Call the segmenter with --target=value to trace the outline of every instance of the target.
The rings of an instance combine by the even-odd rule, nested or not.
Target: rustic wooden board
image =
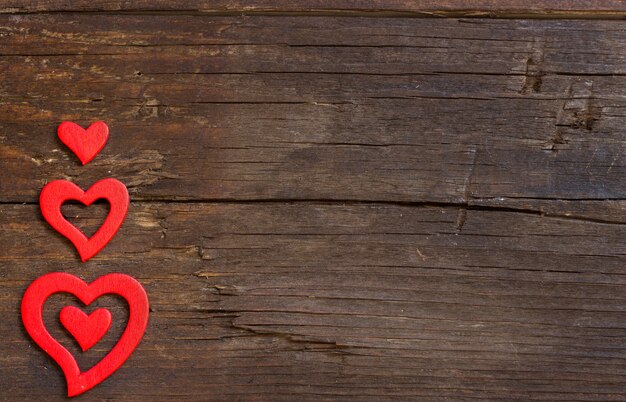
[[[293,1],[285,0],[262,0],[244,1],[222,0],[142,0],[127,1],[113,0],[104,2],[81,0],[66,1],[62,0],[1,0],[0,5],[0,13],[28,13],[52,11],[139,11],[147,12],[166,11],[215,13],[309,13],[314,12],[332,14],[342,13],[351,14],[357,13],[366,14],[388,14],[436,16],[503,16],[518,17],[524,15],[531,15],[537,17],[551,17],[618,18],[626,14],[626,5],[620,0],[441,0],[300,0]]]
[[[1,2],[0,51],[0,319],[0,400],[63,399],[63,378],[55,365],[29,340],[19,321],[19,302],[28,283],[46,272],[65,271],[90,281],[110,271],[134,275],[146,288],[153,308],[144,343],[119,372],[80,399],[167,400],[623,400],[626,392],[624,285],[626,204],[625,118],[626,34],[623,21],[518,19],[406,18],[430,13],[452,15],[620,17],[625,9],[621,1],[573,1],[357,2],[236,2]],[[42,222],[36,202],[45,181],[66,178],[86,187],[102,177],[117,177],[129,186],[132,202],[127,221],[108,247],[90,262],[81,265],[72,246]],[[84,124],[101,118],[111,126],[111,137],[103,152],[84,168],[56,138],[55,127],[66,118]],[[63,212],[80,227],[92,234],[107,210],[101,205],[87,209],[69,205]],[[119,318],[106,338],[78,361],[87,368],[110,348],[123,329]],[[48,305],[46,323],[78,355],[76,347],[55,321],[61,305],[73,300],[59,296]],[[127,310],[119,300],[105,299],[99,303],[123,318]]]
[[[11,399],[30,395],[59,397],[63,381],[55,367],[25,338],[15,311],[23,289],[33,279],[50,270],[63,270],[90,280],[107,272],[128,272],[145,284],[153,310],[145,340],[124,369],[89,393],[96,398],[116,398],[127,392],[130,398],[250,399],[335,398],[380,400],[395,397],[507,399],[513,397],[573,400],[594,399],[622,399],[626,375],[623,353],[625,330],[624,226],[550,218],[528,213],[369,204],[271,203],[262,204],[142,203],[133,206],[123,230],[102,255],[83,265],[77,264],[68,242],[55,236],[39,218],[36,206],[5,205],[0,208],[4,221],[0,242],[11,251],[10,259],[3,255],[0,311],[10,324],[1,327],[3,395]],[[65,211],[70,217],[86,212],[75,207]],[[456,219],[465,213],[465,226],[459,232]],[[111,344],[109,339],[96,352],[101,353]]]
[[[34,16],[4,16],[3,54],[1,58],[3,107],[0,111],[2,132],[0,155],[4,163],[0,184],[2,201],[34,202],[44,181],[70,176],[85,186],[104,176],[113,175],[130,185],[135,200],[295,200],[302,199],[464,203],[515,206],[519,199],[609,200],[620,201],[624,198],[624,65],[626,36],[619,21],[456,20],[383,18],[126,16],[96,15],[40,15]],[[112,138],[102,155],[85,170],[54,136],[55,127],[62,118],[86,122],[102,118],[110,124]]]

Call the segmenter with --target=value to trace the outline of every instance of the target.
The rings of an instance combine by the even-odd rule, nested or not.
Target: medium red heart
[[[21,306],[22,320],[26,330],[32,338],[61,368],[66,378],[68,389],[68,396],[78,395],[94,387],[112,374],[127,360],[139,343],[143,336],[147,325],[149,310],[148,298],[144,289],[136,280],[127,275],[115,273],[103,276],[88,285],[80,279],[67,273],[56,272],[47,274],[38,278],[29,286],[24,295]],[[106,294],[112,294],[119,295],[127,301],[129,308],[129,317],[127,325],[118,342],[107,355],[89,370],[81,372],[76,361],[69,351],[50,335],[43,322],[43,308],[46,301],[51,295],[60,292],[69,293],[74,295],[87,306],[98,298]]]
[[[88,260],[102,250],[113,237],[121,225],[127,213],[129,202],[128,192],[124,184],[113,178],[97,181],[89,190],[85,192],[73,183],[63,180],[52,181],[43,188],[40,195],[40,207],[44,218],[50,225],[74,244],[83,262]],[[103,224],[91,238],[87,238],[83,233],[63,217],[61,210],[61,205],[68,200],[76,200],[88,206],[98,199],[106,199],[110,204],[110,211]]]
[[[73,306],[65,306],[60,313],[60,320],[63,325],[77,341],[81,347],[85,352],[99,342],[109,329],[111,324],[111,314],[107,309],[101,308],[96,310],[88,315],[81,310]]]
[[[98,121],[90,125],[86,130],[74,123],[66,121],[60,124],[57,130],[60,139],[81,161],[84,166],[93,159],[102,149],[105,145],[108,138],[109,132],[108,126],[104,122]]]

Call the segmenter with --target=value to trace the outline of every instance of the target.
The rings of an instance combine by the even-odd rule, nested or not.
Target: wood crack
[[[345,206],[350,205],[385,205],[422,208],[461,208],[457,220],[457,231],[461,231],[466,219],[467,211],[483,211],[519,213],[543,216],[543,217],[601,224],[625,225],[626,222],[591,218],[580,216],[544,212],[540,209],[514,207],[503,205],[484,205],[480,203],[489,199],[473,198],[468,202],[391,201],[387,200],[320,199],[277,199],[273,198],[249,200],[235,199],[173,199],[141,198],[135,197],[130,200],[135,205],[157,205],[212,204],[255,205],[275,204],[277,207],[281,205],[308,205],[312,204]],[[10,205],[37,206],[39,202],[0,201],[0,205]],[[547,199],[540,198],[540,200],[563,201],[599,201],[596,199],[561,199],[557,198]],[[163,236],[168,228],[163,227]],[[620,198],[615,200],[626,201]],[[530,200],[533,198],[520,198]],[[497,199],[502,200],[502,196]]]
[[[122,16],[126,15],[147,16],[177,16],[200,17],[251,17],[255,16],[278,17],[341,17],[364,18],[450,18],[457,19],[461,18],[470,23],[475,19],[547,19],[556,20],[561,19],[618,20],[626,18],[626,9],[596,9],[572,10],[553,8],[531,9],[527,8],[507,9],[473,9],[465,7],[445,10],[439,9],[419,9],[400,11],[392,9],[388,10],[366,9],[319,9],[314,7],[283,9],[244,7],[237,9],[200,9],[196,8],[158,9],[126,7],[122,10],[88,9],[74,8],[70,7],[58,9],[53,8],[45,9],[18,7],[6,7],[0,8],[0,14],[20,15],[101,15]]]

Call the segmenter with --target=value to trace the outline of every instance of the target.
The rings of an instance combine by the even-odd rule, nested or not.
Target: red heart
[[[149,312],[148,298],[143,287],[134,279],[127,275],[115,273],[102,276],[89,285],[73,275],[57,272],[44,275],[35,280],[28,288],[24,295],[21,306],[22,320],[26,330],[32,338],[61,368],[66,378],[68,389],[68,396],[78,395],[94,387],[112,374],[127,360],[139,343],[146,329]],[[87,306],[96,299],[106,294],[112,294],[119,295],[127,301],[129,308],[129,317],[127,325],[118,342],[107,355],[89,370],[81,372],[76,361],[69,351],[50,335],[43,323],[43,305],[51,295],[60,292],[73,294]]]
[[[108,126],[104,122],[98,121],[90,125],[86,130],[74,123],[66,121],[60,124],[57,130],[60,140],[69,148],[74,152],[84,165],[91,161],[102,149],[105,145],[108,138],[109,132]]]
[[[113,237],[122,224],[128,210],[129,198],[128,192],[124,184],[113,178],[97,181],[89,190],[85,192],[73,183],[63,180],[52,181],[43,188],[40,195],[40,206],[43,216],[50,225],[73,243],[78,251],[83,262],[88,260],[102,250]],[[78,229],[64,218],[61,212],[61,205],[68,200],[76,200],[88,206],[98,199],[106,199],[110,204],[110,212],[102,225],[92,237],[88,238]]]
[[[63,325],[77,341],[81,347],[85,352],[99,342],[109,329],[111,324],[111,314],[107,309],[101,308],[96,310],[88,315],[78,308],[71,306],[65,306],[60,313],[60,320]]]

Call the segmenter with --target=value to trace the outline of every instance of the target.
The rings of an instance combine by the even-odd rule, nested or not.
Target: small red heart
[[[48,183],[42,190],[40,196],[40,207],[44,218],[52,227],[72,242],[78,251],[82,261],[86,261],[100,252],[113,237],[121,225],[127,213],[129,202],[128,192],[124,184],[113,178],[97,181],[89,190],[85,192],[73,183],[65,180],[58,180]],[[110,211],[103,224],[91,238],[87,238],[83,233],[63,217],[61,210],[61,205],[68,200],[76,200],[88,206],[98,199],[106,199],[110,205]]]
[[[104,380],[117,370],[130,356],[141,340],[146,329],[149,312],[148,298],[144,289],[139,282],[127,275],[115,273],[103,276],[88,284],[76,277],[66,273],[57,272],[44,275],[35,280],[28,288],[24,295],[21,306],[22,320],[26,330],[32,338],[61,368],[66,378],[68,389],[68,396],[78,395],[92,388]],[[119,295],[127,301],[129,308],[129,318],[126,328],[117,343],[105,357],[87,371],[81,372],[76,361],[69,351],[53,338],[46,328],[43,322],[43,308],[46,301],[51,295],[60,292],[69,293],[74,295],[87,306],[98,298],[106,294],[112,294]]]
[[[79,158],[83,165],[89,163],[104,147],[108,138],[109,132],[108,126],[104,122],[100,121],[95,122],[89,126],[86,130],[74,123],[66,121],[61,123],[57,130],[60,140]]]
[[[60,313],[60,320],[63,325],[77,341],[82,348],[83,352],[89,349],[99,342],[109,329],[111,324],[111,314],[107,309],[101,308],[96,310],[88,315],[78,308],[71,306],[65,306]]]

